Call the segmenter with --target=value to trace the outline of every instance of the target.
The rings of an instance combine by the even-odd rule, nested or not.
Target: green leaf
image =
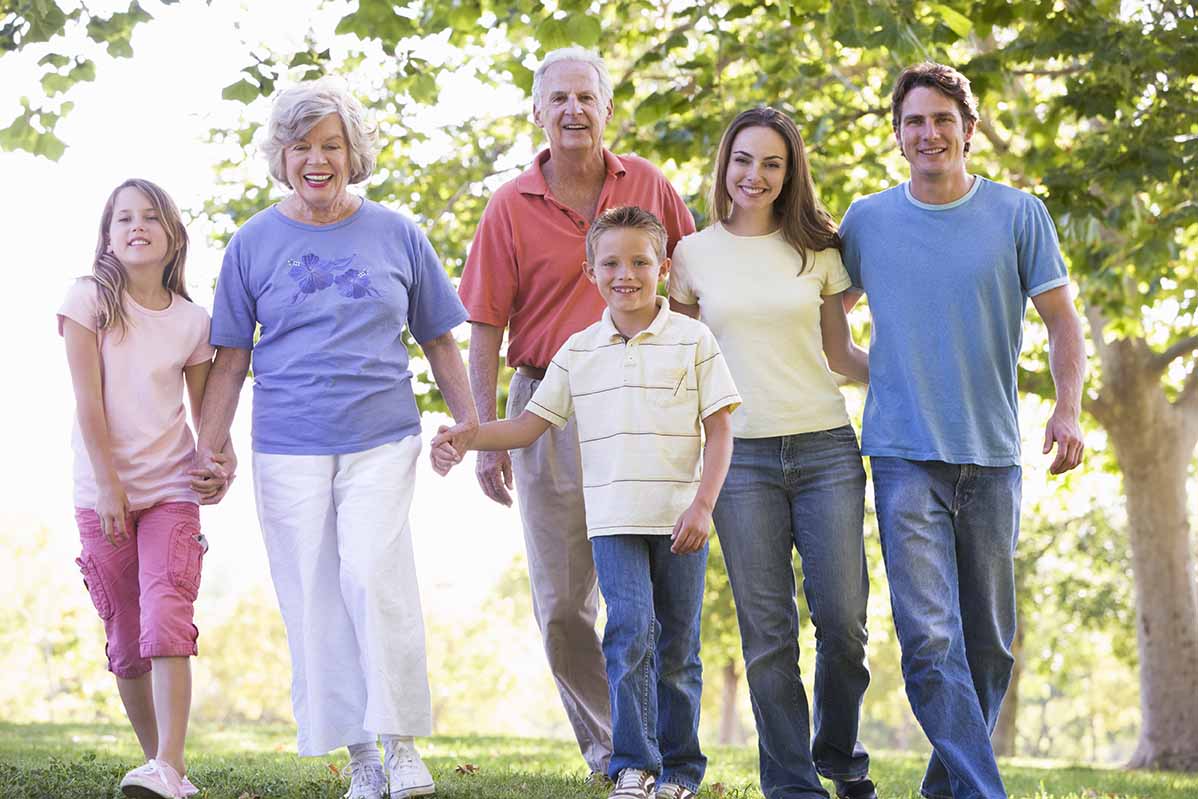
[[[559,20],[552,17],[547,17],[537,26],[535,35],[542,51],[546,52],[571,45],[573,41],[568,28],[566,20]]]
[[[650,126],[668,113],[673,101],[669,94],[663,93],[654,93],[640,103],[635,112],[635,119],[638,126]]]
[[[41,58],[37,63],[41,66],[50,65],[55,68],[60,69],[68,65],[71,61],[71,57],[56,53],[51,53]]]
[[[439,92],[438,86],[434,75],[424,72],[415,76],[409,89],[409,93],[414,101],[421,104],[430,105],[436,102]]]
[[[234,100],[246,104],[250,103],[262,94],[258,86],[243,78],[235,83],[225,87],[222,91],[222,98],[226,100]]]
[[[575,14],[567,17],[565,21],[566,34],[573,42],[585,47],[594,47],[599,41],[602,34],[602,27],[598,18],[589,14]]]
[[[938,4],[931,6],[940,16],[942,22],[946,25],[960,38],[965,38],[969,36],[973,28],[973,22],[967,17],[958,11],[944,4]]]

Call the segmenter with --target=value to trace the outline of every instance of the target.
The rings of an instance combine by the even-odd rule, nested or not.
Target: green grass
[[[140,760],[131,732],[124,727],[96,725],[20,725],[0,723],[0,799],[114,799],[120,777]],[[347,760],[344,751],[322,758],[296,758],[292,728],[246,725],[221,728],[197,723],[189,740],[189,772],[201,790],[200,799],[337,799],[346,789],[338,773]],[[435,777],[440,799],[603,799],[605,791],[583,786],[584,768],[572,744],[567,741],[494,737],[437,738],[420,741],[421,750]],[[1198,776],[1091,768],[1039,761],[1015,760],[1003,763],[1004,778],[1013,799],[1195,799],[1198,795]],[[703,799],[760,799],[756,781],[756,753],[754,749],[708,747],[709,766]],[[884,799],[918,799],[917,790],[924,763],[921,756],[901,753],[875,753],[872,774]],[[479,767],[476,773],[460,773],[457,767],[469,764]]]

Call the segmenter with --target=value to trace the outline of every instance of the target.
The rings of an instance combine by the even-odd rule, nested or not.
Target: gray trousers
[[[552,427],[531,446],[511,453],[519,508],[523,525],[534,613],[561,700],[585,760],[591,770],[606,774],[612,750],[610,702],[600,638],[595,630],[599,598],[596,573],[586,527],[582,483],[581,456],[576,423],[572,418],[563,431]],[[506,418],[516,418],[523,410],[540,382],[517,373],[511,378]]]

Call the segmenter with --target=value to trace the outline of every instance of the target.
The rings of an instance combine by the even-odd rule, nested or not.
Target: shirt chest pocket
[[[649,388],[650,400],[660,408],[684,408],[688,402],[693,404],[698,396],[690,368],[683,366],[649,369],[645,381]]]

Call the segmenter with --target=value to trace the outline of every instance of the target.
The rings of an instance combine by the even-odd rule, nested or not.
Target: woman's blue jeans
[[[780,437],[735,439],[731,467],[713,514],[733,593],[759,741],[761,787],[767,799],[828,796],[816,773],[835,779],[855,779],[868,774],[869,758],[857,739],[861,703],[870,679],[865,655],[868,582],[863,537],[865,475],[855,432],[848,427]],[[792,547],[802,559],[803,588],[815,630],[814,739],[810,737],[811,719],[798,664],[798,617]]]
[[[659,775],[658,784],[674,783],[697,792],[705,772],[706,760],[700,749],[698,735],[702,681],[700,653],[700,623],[708,547],[686,555],[672,554],[670,535],[611,535],[591,538],[594,561],[607,612],[603,643],[612,712],[612,754],[608,774],[614,779],[624,768],[637,768]]]

